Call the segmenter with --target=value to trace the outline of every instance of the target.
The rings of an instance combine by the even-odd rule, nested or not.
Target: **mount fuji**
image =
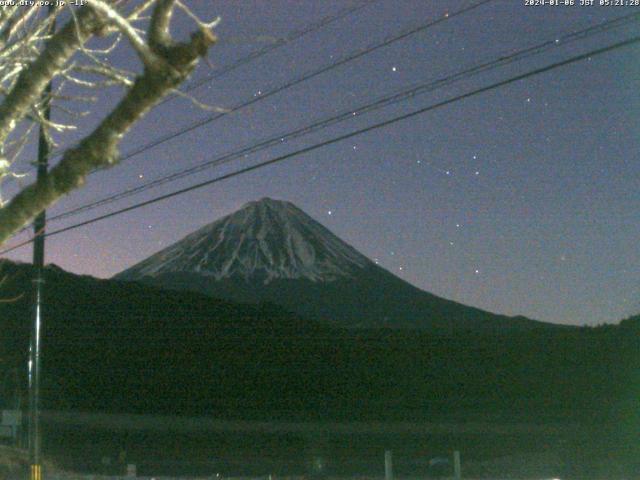
[[[307,318],[349,328],[405,328],[451,332],[465,330],[499,331],[526,330],[554,326],[525,318],[498,315],[451,301],[420,290],[380,267],[346,243],[290,202],[264,198],[247,204],[238,211],[209,224],[115,276],[116,280],[141,282],[164,288],[195,291],[219,298],[240,302],[268,302],[276,304]]]

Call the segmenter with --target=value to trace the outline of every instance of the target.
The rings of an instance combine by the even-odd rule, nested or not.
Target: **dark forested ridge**
[[[43,341],[43,409],[50,410],[208,416],[242,420],[420,421],[459,424],[466,422],[543,424],[550,423],[574,433],[577,424],[581,433],[565,440],[539,439],[526,435],[508,440],[486,436],[464,440],[468,454],[517,448],[521,452],[560,447],[571,478],[587,478],[599,463],[637,472],[640,419],[640,317],[627,319],[619,325],[594,328],[542,328],[489,333],[485,330],[458,330],[453,334],[393,329],[338,329],[298,317],[272,304],[236,304],[196,293],[163,290],[141,284],[76,276],[51,265],[46,271]],[[16,393],[11,378],[26,379],[30,310],[31,266],[0,262],[0,276],[8,278],[2,286],[2,298],[19,300],[0,303],[1,332],[0,355],[4,380],[0,396],[3,406],[11,406]],[[53,448],[64,440],[61,452],[78,446],[69,430],[49,432]],[[460,445],[461,439],[432,439],[430,445]],[[24,399],[27,385],[19,385]]]
[[[419,418],[500,419],[508,421],[613,421],[633,412],[640,383],[639,318],[629,319],[616,326],[596,328],[546,329],[496,334],[469,331],[452,335],[384,329],[352,331],[332,328],[299,318],[273,305],[236,304],[193,293],[161,290],[139,284],[72,275],[52,266],[47,271],[43,345],[45,408],[144,413],[207,414],[230,418],[413,419]],[[5,299],[24,294],[18,301],[0,304],[3,337],[1,357],[5,367],[23,368],[26,363],[29,325],[29,266],[3,262],[1,275],[8,275],[2,292]]]
[[[180,240],[116,275],[114,279],[140,282],[164,289],[193,291],[234,302],[273,303],[305,318],[342,328],[367,329],[391,328],[427,331],[431,333],[449,334],[469,331],[491,333],[557,328],[561,326],[520,317],[500,315],[462,304],[419,289],[386,270],[348,244],[293,204],[285,201],[264,198],[246,204],[235,212],[204,226]]]

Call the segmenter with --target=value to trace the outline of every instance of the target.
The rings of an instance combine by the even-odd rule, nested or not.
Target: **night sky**
[[[640,131],[640,47],[635,45],[556,69],[268,167],[47,240],[47,260],[73,272],[108,277],[176,241],[197,228],[235,210],[247,202],[266,196],[293,202],[361,252],[400,277],[429,292],[490,311],[567,324],[614,322],[640,311]],[[358,114],[356,107],[419,82],[439,79],[474,65],[639,10],[636,6],[525,6],[525,0],[497,0],[362,57],[130,159],[115,168],[92,175],[85,188],[69,196],[49,212],[53,215],[348,109],[357,113],[348,121],[147,192],[49,225],[58,228],[285,153],[638,34],[640,22],[565,45],[562,41],[546,52],[371,113]],[[194,96],[209,104],[226,109],[398,33],[477,2],[467,0],[381,0],[195,89]],[[219,42],[194,74],[193,82],[357,1],[201,1],[191,2],[202,17],[220,15]],[[170,100],[154,111],[130,133],[123,145],[124,152],[211,114],[182,99]],[[90,128],[118,97],[116,89],[102,94],[93,114],[84,121],[80,133]],[[130,50],[118,50],[115,63],[139,69]],[[10,258],[30,261],[30,246],[10,254]],[[175,34],[185,34],[192,25],[179,16]],[[28,169],[29,151],[19,169]],[[6,245],[28,237],[20,235]]]

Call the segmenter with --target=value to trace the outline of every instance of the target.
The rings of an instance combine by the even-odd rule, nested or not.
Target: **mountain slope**
[[[288,387],[274,375],[267,375],[265,370],[278,362],[294,362],[296,349],[289,356],[282,344],[300,339],[330,336],[330,330],[295,316],[274,305],[251,305],[228,302],[193,292],[166,291],[141,284],[100,279],[72,274],[52,265],[46,268],[43,308],[43,360],[45,367],[43,394],[46,408],[67,408],[98,411],[167,412],[177,413],[183,408],[194,412],[201,408],[214,412],[212,405],[221,404],[230,411],[234,411],[232,397],[251,394],[253,386],[246,383],[246,378],[264,375],[284,392]],[[17,300],[0,303],[0,319],[2,326],[0,357],[4,371],[24,372],[29,345],[33,270],[31,265],[15,263],[0,259],[0,278],[6,279],[0,290],[0,298]],[[6,381],[0,388],[0,404],[13,397]],[[255,360],[261,355],[266,358],[263,366]]]
[[[354,328],[409,328],[444,331],[469,330],[499,331],[517,329],[545,328],[552,325],[523,318],[497,315],[448,300],[420,290],[379,267],[291,203],[267,198],[249,203],[239,210],[200,229],[176,243],[117,275],[116,280],[140,281],[165,288],[198,291],[215,297],[246,302],[273,302],[307,318],[319,320],[339,326]]]
[[[219,280],[225,278],[260,279],[264,284],[276,279],[296,279],[303,278],[313,281],[327,282],[351,276],[372,262],[335,236],[292,204],[266,198],[259,201],[249,203],[236,213],[225,217],[204,227],[189,235],[179,242],[157,253],[115,277],[124,280],[138,279],[146,276],[157,277],[165,273],[193,273]]]
[[[638,338],[622,328],[510,331],[496,335],[483,332],[440,335],[412,330],[348,330],[325,327],[295,317],[274,305],[243,305],[217,300],[198,293],[162,290],[138,283],[104,280],[71,274],[50,266],[45,273],[43,339],[43,409],[206,415],[234,418],[271,419],[275,418],[374,419],[461,418],[475,421],[495,415],[539,421],[576,415],[592,419],[595,407],[602,412],[622,401],[636,401],[638,358]],[[32,266],[0,260],[0,278],[7,277],[0,292],[2,299],[19,298],[12,302],[0,302],[1,331],[0,358],[5,372],[14,370],[26,379]],[[14,398],[9,376],[0,387],[0,403]]]

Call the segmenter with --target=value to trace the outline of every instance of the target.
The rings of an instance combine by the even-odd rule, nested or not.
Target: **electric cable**
[[[251,172],[318,149],[414,117],[483,93],[489,92],[510,84],[571,64],[625,47],[640,43],[640,35],[626,40],[622,41],[550,64],[471,91],[439,102],[345,134],[300,149],[218,177],[191,185],[187,187],[102,215],[65,227],[45,233],[45,237],[50,237],[92,224],[108,218],[114,217],[130,211],[174,197],[238,176]],[[0,251],[1,256],[33,241],[32,239],[16,246]]]
[[[191,167],[183,169],[136,186],[71,209],[49,218],[49,222],[55,221],[70,217],[177,180],[213,167],[228,163],[234,160],[281,143],[288,140],[302,136],[354,117],[354,113],[361,115],[414,97],[471,77],[525,58],[545,52],[552,48],[567,44],[639,20],[640,13],[634,13],[575,32],[500,57],[494,60],[482,63],[437,80],[419,84],[379,98],[364,105],[350,108],[330,117],[312,123],[293,131],[277,134],[258,142]]]

